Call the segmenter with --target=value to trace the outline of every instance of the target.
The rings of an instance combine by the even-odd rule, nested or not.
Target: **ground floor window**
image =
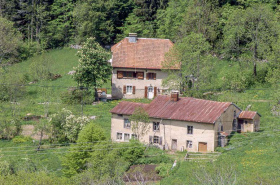
[[[130,134],[125,133],[124,136],[124,141],[129,141],[130,137]]]
[[[117,140],[122,140],[122,133],[117,133]]]
[[[191,140],[187,140],[186,145],[187,148],[192,148],[192,141]]]
[[[131,139],[137,139],[137,135],[136,134],[132,134],[131,137]]]
[[[133,90],[133,87],[131,85],[127,85],[126,92],[126,94],[132,94]]]
[[[153,139],[153,143],[155,144],[159,144],[159,137],[158,136],[154,136]]]

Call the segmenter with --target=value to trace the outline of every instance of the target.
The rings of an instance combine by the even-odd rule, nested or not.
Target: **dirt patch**
[[[156,169],[157,165],[134,165],[130,167],[130,168],[126,173],[123,178],[124,181],[127,182],[144,182],[157,181],[161,179],[161,178],[155,170],[155,167]]]
[[[35,133],[34,134],[34,129],[35,129],[34,125],[23,125],[22,128],[22,133],[20,133],[24,136],[29,136],[33,139],[36,140],[40,140],[40,134],[39,132]],[[43,137],[43,139],[48,139],[49,137],[48,135],[44,134]]]

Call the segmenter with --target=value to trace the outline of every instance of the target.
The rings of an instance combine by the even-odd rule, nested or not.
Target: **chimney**
[[[173,91],[171,94],[171,101],[177,102],[179,99],[179,91]]]
[[[129,33],[129,42],[132,43],[136,43],[137,41],[137,33]]]

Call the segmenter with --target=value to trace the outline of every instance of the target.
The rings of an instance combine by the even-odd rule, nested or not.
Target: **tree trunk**
[[[37,153],[40,149],[43,136],[43,130],[41,130],[40,137],[39,146],[38,144]]]
[[[97,88],[95,88],[95,101],[98,101],[99,100],[98,95]]]
[[[254,56],[253,61],[254,59],[254,66],[253,71],[255,78],[257,75],[257,65],[256,67],[257,63],[256,65],[257,55],[257,44],[255,44],[254,49]]]

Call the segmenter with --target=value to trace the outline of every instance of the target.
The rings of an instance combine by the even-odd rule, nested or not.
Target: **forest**
[[[0,0],[0,184],[80,184],[125,184],[124,179],[132,165],[157,165],[156,171],[160,177],[159,184],[279,184],[279,162],[280,70],[280,0]],[[260,132],[230,135],[228,147],[216,149],[221,154],[216,161],[199,163],[184,161],[185,152],[170,153],[151,146],[147,147],[135,140],[125,143],[114,143],[110,140],[111,120],[110,110],[118,104],[119,100],[96,103],[94,97],[96,88],[106,88],[110,94],[111,66],[94,66],[94,70],[105,71],[100,83],[87,78],[93,74],[92,67],[82,55],[86,52],[97,60],[107,63],[111,56],[110,47],[129,35],[129,33],[137,33],[138,37],[170,39],[175,45],[167,54],[164,63],[168,76],[162,84],[178,90],[185,96],[225,102],[233,102],[241,108],[256,110],[262,114]],[[81,71],[71,75],[72,70],[86,68],[90,70],[86,78]],[[30,138],[30,134],[20,134],[31,127],[37,139]],[[149,103],[149,99],[133,99],[127,101]],[[180,65],[180,71],[168,70],[175,65]],[[170,170],[175,159],[179,162],[174,169]],[[72,46],[84,46],[84,49],[70,48]],[[143,185],[148,182],[139,180]],[[190,82],[189,77],[196,79]],[[81,80],[85,88],[81,87]]]

